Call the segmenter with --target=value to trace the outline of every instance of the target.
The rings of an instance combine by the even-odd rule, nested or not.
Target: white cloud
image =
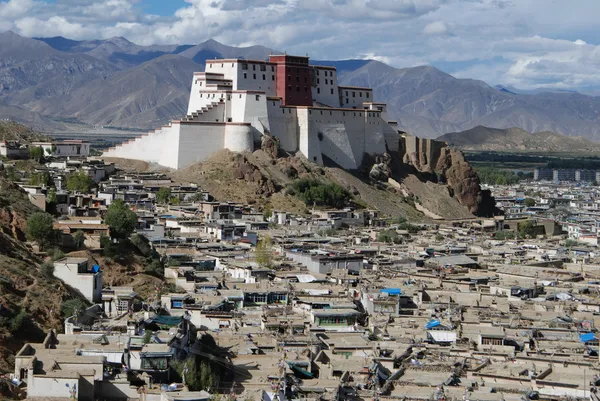
[[[576,88],[600,87],[600,51],[595,43],[600,43],[596,17],[600,11],[600,3],[596,0],[578,0],[576,8],[571,2],[540,0],[295,0],[186,0],[186,5],[169,17],[143,14],[143,0],[57,0],[51,4],[43,0],[0,0],[0,30],[13,30],[26,36],[64,36],[73,39],[98,39],[121,35],[138,44],[193,44],[212,38],[230,45],[261,45],[300,54],[308,53],[314,59],[363,58],[367,56],[402,67],[426,63],[442,66],[459,76],[486,80],[489,84],[503,83],[528,88],[547,86]]]
[[[424,33],[430,35],[437,35],[446,33],[447,29],[448,29],[446,23],[442,21],[436,21],[426,25],[423,30]]]

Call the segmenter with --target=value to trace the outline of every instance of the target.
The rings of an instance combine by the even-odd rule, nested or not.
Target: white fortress
[[[237,152],[252,151],[259,147],[263,135],[270,135],[279,139],[281,149],[293,153],[299,152],[311,161],[322,165],[324,156],[346,169],[355,169],[360,166],[365,153],[376,154],[398,150],[400,139],[396,122],[387,120],[386,104],[374,102],[372,89],[368,88],[338,86],[336,68],[309,65],[309,57],[275,55],[264,61],[236,59],[210,60],[206,62],[206,71],[194,74],[187,114],[185,118],[107,150],[104,155],[153,162],[170,168],[179,169],[208,158],[215,152],[224,148]]]

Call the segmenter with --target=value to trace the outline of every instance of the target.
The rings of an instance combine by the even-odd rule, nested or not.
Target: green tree
[[[329,183],[329,184],[313,179],[301,179],[293,182],[290,187],[290,192],[294,194],[308,206],[316,205],[321,206],[325,206],[335,208],[343,208],[350,199],[350,193],[340,186],[334,183]]]
[[[260,239],[256,246],[255,255],[256,261],[260,266],[265,267],[271,267],[273,263],[273,242],[271,236],[266,236]]]
[[[532,207],[536,205],[536,201],[534,199],[530,198],[526,198],[524,202],[525,206],[530,207]]]
[[[85,235],[82,230],[78,230],[74,235],[73,237],[76,249],[80,249],[83,247],[85,240]]]
[[[29,180],[29,184],[37,186],[41,185],[45,186],[49,184],[50,180],[50,176],[48,172],[39,172],[31,175]]]
[[[51,215],[43,212],[36,212],[29,217],[27,221],[27,227],[26,232],[28,239],[37,242],[42,249],[54,242],[55,236],[55,232],[53,226],[53,219]]]
[[[56,189],[53,187],[49,189],[47,197],[47,202],[50,203],[56,203],[57,198],[56,197]]]
[[[535,237],[536,233],[535,226],[532,221],[524,221],[526,222],[519,223],[518,226],[518,232],[520,237],[525,238],[530,238]]]
[[[95,184],[88,174],[81,170],[76,172],[69,174],[66,181],[66,185],[68,190],[74,192],[88,193]]]
[[[179,197],[175,196],[171,197],[169,201],[171,203],[169,204],[175,205],[179,205],[181,203]]]
[[[156,199],[157,203],[163,204],[167,204],[171,198],[171,189],[168,187],[161,187],[156,194]]]
[[[30,159],[32,159],[38,162],[39,163],[43,163],[44,161],[44,152],[42,147],[29,147],[29,151]]]
[[[135,229],[137,222],[137,217],[136,213],[129,209],[129,208],[122,200],[118,199],[111,203],[111,204],[108,208],[104,221],[109,225],[111,237],[120,240],[128,237]]]
[[[63,318],[67,318],[83,312],[87,309],[87,304],[83,300],[76,298],[72,298],[74,299],[69,299],[62,302],[61,307],[61,311]]]
[[[387,243],[400,243],[402,242],[402,238],[400,236],[397,231],[389,229],[390,230],[384,230],[378,233],[377,237],[377,241]]]

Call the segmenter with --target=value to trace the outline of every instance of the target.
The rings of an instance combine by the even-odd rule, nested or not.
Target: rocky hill
[[[73,41],[62,37],[30,39],[8,32],[0,35],[0,101],[14,109],[0,109],[0,118],[21,114],[20,110],[37,113],[53,119],[81,119],[90,124],[102,124],[130,128],[152,128],[185,114],[192,76],[190,70],[203,71],[206,59],[231,58],[265,59],[272,50],[259,46],[240,48],[227,46],[211,40],[196,45],[140,46],[121,38],[103,40]],[[492,87],[483,82],[469,79],[458,79],[431,66],[398,69],[373,60],[346,60],[334,61],[320,60],[313,63],[337,66],[341,85],[372,86],[376,100],[388,103],[389,116],[399,121],[401,128],[421,137],[435,138],[444,133],[467,130],[479,125],[498,128],[518,127],[530,132],[549,131],[571,136],[582,135],[591,140],[600,139],[600,98],[571,92],[527,92],[501,87]],[[140,88],[142,75],[149,88],[156,86],[160,89],[153,95]],[[50,119],[38,117],[39,125],[54,130]],[[103,96],[94,96],[100,88]]]
[[[310,178],[338,184],[349,191],[358,205],[377,209],[390,217],[405,216],[411,219],[436,218],[468,218],[474,215],[487,216],[494,214],[494,202],[489,193],[481,190],[477,175],[460,152],[451,149],[444,143],[407,136],[408,140],[416,144],[416,149],[411,151],[403,138],[404,145],[400,151],[373,157],[368,157],[360,170],[351,172],[332,165],[324,167],[318,166],[302,157],[282,154],[273,138],[265,137],[262,148],[252,153],[233,153],[227,150],[220,151],[204,162],[193,165],[185,169],[171,172],[173,178],[180,181],[197,183],[218,199],[261,205],[269,204],[271,208],[299,212],[307,212],[307,207],[288,191],[289,186],[295,179]],[[135,166],[140,169],[140,162]]]
[[[520,128],[498,129],[480,126],[478,126],[469,130],[450,133],[440,136],[438,140],[446,142],[453,147],[461,150],[482,151],[522,151],[545,152],[577,152],[581,153],[596,152],[600,152],[600,144],[592,142],[582,137],[569,137],[549,131],[530,133]]]

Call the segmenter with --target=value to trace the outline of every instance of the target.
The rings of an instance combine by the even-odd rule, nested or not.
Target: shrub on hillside
[[[310,206],[314,205],[335,208],[343,208],[351,198],[349,192],[336,183],[326,183],[312,179],[301,179],[293,182],[290,187],[290,192],[295,195],[307,205]]]

